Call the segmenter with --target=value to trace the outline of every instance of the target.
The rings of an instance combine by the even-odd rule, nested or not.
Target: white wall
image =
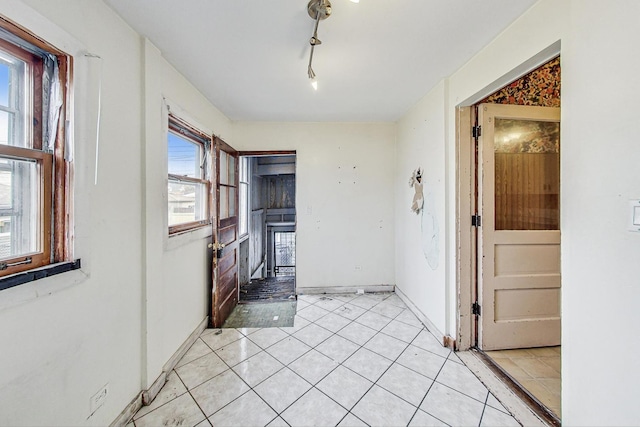
[[[397,153],[395,169],[395,205],[396,225],[395,234],[396,256],[396,285],[434,325],[443,335],[446,328],[445,309],[445,227],[445,107],[445,84],[442,82],[433,89],[397,123]],[[430,238],[423,230],[423,215],[429,215],[426,211],[416,215],[410,209],[415,191],[408,184],[413,171],[419,167],[423,172],[424,195],[426,208],[428,198],[432,199],[439,231],[438,236],[439,255],[437,263],[428,264],[424,247]]]
[[[415,301],[435,323],[440,325],[442,313],[439,305],[446,305],[445,333],[454,334],[457,315],[455,240],[456,165],[455,152],[455,106],[469,105],[514,79],[559,50],[562,56],[562,234],[562,272],[563,362],[562,387],[563,425],[637,425],[639,419],[634,408],[640,389],[640,364],[637,357],[640,346],[634,338],[640,321],[636,302],[640,299],[638,254],[640,235],[626,231],[629,199],[640,199],[640,151],[637,147],[637,102],[640,92],[637,76],[640,70],[635,44],[640,38],[640,6],[637,2],[563,1],[541,0],[463,67],[444,81],[446,99],[438,106],[439,93],[432,91],[401,120],[398,127],[398,183],[402,183],[412,160],[409,151],[421,138],[426,146],[438,133],[438,124],[425,125],[430,122],[443,120],[445,128],[447,248],[446,263],[449,270],[445,276],[446,296],[434,289],[429,291],[427,302]],[[410,252],[416,242],[408,236],[397,235],[397,283],[403,287],[400,254]],[[406,189],[396,197],[396,212],[403,212],[406,206]],[[398,213],[398,233],[408,234]],[[415,277],[428,275],[427,267],[423,266]]]
[[[0,295],[4,307],[0,311],[0,424],[13,425],[108,425],[140,390],[141,360],[141,227],[141,121],[141,53],[138,35],[125,26],[102,2],[75,1],[71,2],[29,1],[38,13],[19,1],[0,1],[0,13],[17,21],[60,48],[76,55],[75,82],[75,173],[74,196],[75,203],[74,256],[82,259],[83,270],[63,274],[3,291]],[[103,101],[98,185],[94,185],[95,125],[99,62],[80,55],[80,48],[103,57]],[[90,397],[108,383],[109,392],[105,405],[91,417],[89,404]]]
[[[188,336],[208,314],[211,277],[211,251],[207,248],[211,234],[211,227],[168,238],[167,199],[167,170],[166,133],[168,109],[205,133],[214,134],[231,143],[231,122],[213,106],[161,56],[161,52],[145,39],[144,43],[144,80],[145,160],[144,164],[145,212],[145,279],[142,284],[147,303],[142,326],[146,334],[145,348],[147,364],[143,380],[143,388],[149,387],[161,372],[162,367]]]
[[[239,150],[295,150],[297,155],[296,178],[297,234],[296,264],[297,286],[302,292],[305,287],[329,287],[364,286],[394,283],[394,210],[392,201],[394,190],[394,123],[294,123],[240,122],[233,126],[234,147]]]
[[[171,104],[171,110],[206,132],[215,133],[231,143],[231,123],[163,59],[159,51],[133,31],[100,0],[67,1],[27,0],[28,6],[18,1],[0,0],[0,14],[9,17],[75,57],[75,115],[73,119],[75,133],[74,234],[74,256],[82,259],[83,269],[6,290],[0,294],[0,341],[3,349],[0,353],[0,425],[109,425],[132,400],[161,374],[164,365],[207,314],[210,261],[206,246],[212,230],[206,229],[169,238],[167,220],[166,104]],[[95,126],[101,61],[84,57],[84,51],[102,56],[102,112],[98,184],[94,186]],[[105,405],[91,416],[89,400],[104,385],[110,384]]]
[[[562,48],[562,199],[562,268],[563,278],[562,311],[563,320],[562,389],[563,420],[565,425],[639,425],[637,404],[640,393],[640,345],[637,338],[640,315],[638,309],[640,298],[640,233],[626,231],[629,212],[628,199],[640,199],[640,148],[638,144],[638,101],[640,97],[640,57],[636,54],[640,37],[640,3],[635,1],[597,2],[572,1],[568,37]]]

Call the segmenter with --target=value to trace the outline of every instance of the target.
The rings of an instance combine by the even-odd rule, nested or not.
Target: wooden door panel
[[[478,111],[483,133],[480,138],[479,205],[483,221],[479,236],[478,262],[480,267],[479,283],[482,312],[479,345],[485,350],[558,345],[560,341],[560,287],[561,283],[560,260],[559,200],[559,109],[554,108],[483,104]]]
[[[235,248],[230,249],[226,249],[222,258],[218,260],[218,272],[221,273],[221,277],[223,275],[236,266],[237,260],[237,253]]]
[[[231,225],[220,229],[219,236],[220,242],[226,245],[228,245],[232,243],[236,240],[237,236],[237,228],[235,225]]]
[[[238,152],[218,138],[214,139],[214,152],[216,168],[215,198],[216,226],[214,233],[214,247],[224,246],[219,259],[214,257],[213,266],[213,282],[212,286],[213,300],[211,311],[212,327],[221,327],[226,319],[237,304],[238,298],[238,241],[237,237],[238,223],[237,209],[238,203]]]

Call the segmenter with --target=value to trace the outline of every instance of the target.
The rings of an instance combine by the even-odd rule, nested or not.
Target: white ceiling
[[[361,0],[358,5],[346,0],[332,0],[332,16],[319,23],[318,36],[323,43],[315,49],[313,65],[320,86],[316,92],[310,87],[307,68],[314,22],[307,13],[307,0],[105,0],[125,21],[162,51],[164,57],[184,75],[218,108],[230,119],[240,121],[395,121],[442,79],[454,72],[533,4],[536,0]]]

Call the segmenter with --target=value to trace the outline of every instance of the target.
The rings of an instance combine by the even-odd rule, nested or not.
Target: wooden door
[[[481,311],[480,319],[479,344],[483,350],[551,346],[560,344],[560,202],[560,108],[481,104],[478,111],[481,128],[479,143],[479,199],[481,222],[479,237],[479,291]]]
[[[215,173],[216,178],[215,193],[215,209],[216,215],[213,234],[213,242],[212,247],[214,251],[212,267],[212,296],[211,323],[213,327],[221,327],[238,302],[238,203],[238,152],[219,138],[214,138]]]

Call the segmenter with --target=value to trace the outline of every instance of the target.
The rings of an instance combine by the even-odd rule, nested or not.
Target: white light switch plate
[[[640,232],[640,200],[629,200],[629,210],[628,219],[629,217],[628,227],[629,231]]]

